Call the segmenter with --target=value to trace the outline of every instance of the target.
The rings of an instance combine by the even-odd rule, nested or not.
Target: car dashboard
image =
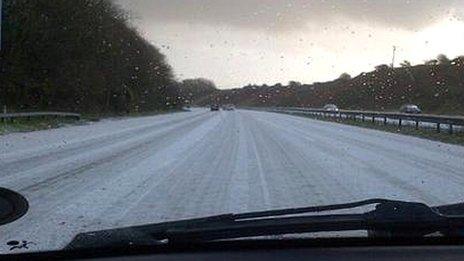
[[[160,246],[126,247],[61,251],[37,253],[28,253],[11,256],[2,256],[10,259],[39,260],[73,259],[114,260],[229,260],[349,260],[464,260],[464,239],[448,239],[432,238],[420,240],[405,239],[385,240],[349,239],[338,239],[287,240],[253,240],[219,241],[200,244],[195,243],[175,246]]]

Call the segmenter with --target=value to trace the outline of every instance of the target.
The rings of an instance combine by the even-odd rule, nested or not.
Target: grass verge
[[[366,128],[374,129],[384,131],[419,137],[442,142],[452,144],[464,145],[464,132],[457,132],[450,135],[447,130],[442,130],[439,134],[435,129],[421,128],[416,130],[414,126],[404,125],[400,128],[396,125],[391,124],[383,125],[383,123],[377,122],[373,123],[370,121],[365,121],[363,122],[359,120],[355,121],[351,119],[347,119],[329,118],[331,117],[325,118],[315,117],[310,115],[294,114],[289,114],[291,115],[310,118],[324,121],[333,122]]]
[[[34,118],[30,119],[20,118],[16,119],[12,122],[8,120],[4,122],[0,122],[0,135],[16,132],[28,132],[33,131],[50,129],[57,128],[64,126],[71,125],[83,124],[86,122],[94,121],[98,121],[105,118],[123,118],[132,117],[151,116],[186,111],[181,109],[176,110],[170,110],[149,112],[137,113],[123,114],[125,115],[117,114],[83,114],[81,120],[77,120],[64,118],[56,118],[52,117],[48,118]]]
[[[16,119],[12,122],[8,120],[0,123],[0,135],[15,132],[25,132],[41,130],[56,128],[71,124],[74,124],[79,121],[73,119],[59,118],[34,118],[29,120],[21,118],[20,119]]]
[[[82,115],[82,119],[88,121],[99,121],[100,119],[111,118],[123,118],[134,117],[153,116],[160,115],[164,114],[180,112],[185,112],[189,110],[179,109],[173,109],[171,110],[165,110],[146,112],[133,112],[126,114],[109,113],[97,114],[86,114]]]

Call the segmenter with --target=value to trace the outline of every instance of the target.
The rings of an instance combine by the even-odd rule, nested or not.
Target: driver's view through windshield
[[[362,0],[48,0],[1,0],[0,88],[0,254],[122,246],[171,244],[252,238],[283,240],[287,238],[379,238],[464,237],[464,1],[400,0],[384,1]]]

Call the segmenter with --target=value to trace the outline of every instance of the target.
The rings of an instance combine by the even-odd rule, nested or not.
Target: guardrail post
[[[440,123],[437,123],[437,131],[439,134],[441,130],[440,127]]]
[[[449,124],[449,134],[453,134],[453,125],[451,124]]]
[[[376,116],[372,115],[372,123],[375,123],[375,117]]]
[[[366,121],[365,120],[365,115],[363,114],[362,113],[361,118],[362,122]]]
[[[387,125],[387,117],[385,115],[384,119],[383,123],[384,121],[384,125]]]
[[[415,123],[415,129],[418,130],[419,128],[419,121],[416,120]]]
[[[398,127],[401,127],[402,125],[402,120],[403,119],[399,118],[398,125]]]

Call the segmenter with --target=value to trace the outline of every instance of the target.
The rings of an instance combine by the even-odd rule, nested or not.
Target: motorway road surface
[[[375,197],[420,201],[431,204],[443,204],[464,201],[464,147],[417,138],[282,114],[242,110],[211,112],[200,108],[193,111],[156,116],[110,120],[78,126],[27,133],[17,133],[0,136],[0,186],[16,190],[25,195],[30,203],[30,211],[23,218],[0,228],[0,252],[8,253],[7,240],[26,240],[34,242],[30,247],[31,251],[63,248],[76,233],[88,231],[226,213],[312,205],[339,203]]]

